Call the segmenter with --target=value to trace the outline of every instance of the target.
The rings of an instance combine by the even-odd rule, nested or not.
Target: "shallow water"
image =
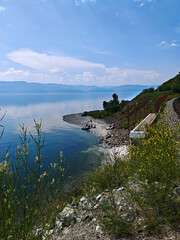
[[[19,124],[23,123],[31,133],[35,133],[33,125],[33,118],[38,122],[42,119],[42,130],[45,135],[45,146],[43,150],[43,156],[45,160],[44,170],[48,167],[49,163],[57,161],[60,151],[63,151],[63,154],[66,160],[66,166],[68,166],[68,172],[67,176],[70,178],[82,177],[97,166],[98,166],[101,160],[105,155],[101,148],[98,147],[99,136],[93,134],[82,130],[78,127],[67,123],[63,121],[62,116],[67,114],[80,112],[97,109],[102,109],[102,103],[105,99],[107,101],[112,98],[112,93],[86,94],[72,94],[50,95],[35,95],[31,94],[27,95],[6,95],[0,96],[1,117],[6,110],[6,114],[2,122],[5,127],[5,131],[0,143],[0,152],[5,152],[10,144],[10,151],[12,162],[15,160],[15,150],[18,144]],[[122,95],[118,94],[120,99],[130,99],[134,94],[125,92]]]

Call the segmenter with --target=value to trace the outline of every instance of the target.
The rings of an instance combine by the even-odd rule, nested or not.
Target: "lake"
[[[91,171],[100,164],[100,161],[105,157],[105,153],[99,145],[99,137],[91,133],[82,130],[78,127],[67,123],[63,121],[62,116],[67,114],[76,113],[98,109],[102,109],[102,104],[104,100],[109,101],[112,97],[113,93],[107,93],[86,94],[88,93],[76,94],[47,94],[5,95],[6,94],[0,96],[1,117],[6,110],[6,114],[1,123],[6,128],[0,143],[0,152],[5,152],[9,145],[10,147],[9,151],[13,162],[15,159],[15,152],[18,142],[19,125],[23,123],[32,134],[35,133],[33,118],[38,122],[42,119],[42,131],[45,135],[45,146],[43,150],[43,156],[45,160],[44,168],[46,169],[49,164],[56,161],[59,157],[60,150],[63,154],[66,160],[66,165],[68,168],[67,179],[72,179],[83,178]],[[124,92],[118,93],[119,99],[130,99],[135,96],[137,92]]]

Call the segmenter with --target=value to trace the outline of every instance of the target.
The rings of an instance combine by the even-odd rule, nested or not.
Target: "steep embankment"
[[[91,174],[86,181],[83,192],[84,196],[75,199],[72,203],[67,205],[62,212],[58,214],[55,223],[55,227],[49,232],[51,235],[50,239],[69,240],[76,239],[81,240],[85,239],[90,240],[103,239],[108,240],[120,238],[124,240],[136,239],[142,240],[146,239],[150,240],[169,239],[175,240],[180,238],[178,227],[178,202],[180,186],[178,184],[179,174],[178,170],[179,168],[177,156],[180,147],[176,146],[177,139],[171,138],[177,135],[172,135],[172,131],[168,130],[167,126],[163,124],[164,120],[161,118],[162,122],[157,125],[158,131],[153,129],[150,135],[144,143],[141,149],[137,148],[133,148],[129,160],[123,161],[116,159],[114,165],[107,165]],[[173,91],[158,91],[144,91],[129,103],[133,105],[137,101],[143,100],[143,98],[148,97],[150,109],[157,98],[168,93],[170,99],[175,96]],[[127,105],[125,108],[112,116],[106,118],[107,121],[115,123],[115,130],[121,127],[119,120],[122,114],[126,115]],[[173,111],[173,100],[167,102],[166,110]],[[170,119],[166,118],[167,121],[176,122],[177,114],[173,112]]]
[[[178,115],[174,111],[173,104],[174,98],[166,103],[165,111],[172,112],[170,118],[168,114],[160,119],[159,126],[157,123],[157,129],[152,130],[150,135],[144,143],[141,149],[137,148],[132,149],[131,158],[125,161],[120,161],[116,160],[114,165],[108,165],[101,169],[96,170],[87,180],[84,193],[87,195],[77,199],[67,205],[61,213],[56,217],[56,227],[51,232],[52,234],[50,239],[69,240],[75,239],[80,240],[86,239],[89,240],[95,239],[113,240],[121,238],[123,240],[130,240],[134,239],[141,240],[157,240],[161,239],[166,240],[172,239],[173,240],[180,239],[178,210],[180,193],[179,176],[179,164],[177,159],[179,148],[177,144],[176,133],[177,121],[179,121]],[[172,128],[170,131],[164,121]],[[172,98],[173,93],[169,93]]]

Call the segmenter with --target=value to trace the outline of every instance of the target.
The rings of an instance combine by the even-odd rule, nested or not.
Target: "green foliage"
[[[162,85],[157,89],[160,91],[170,91],[171,90],[171,86],[167,85]]]
[[[158,224],[159,219],[164,219],[164,221],[168,221],[168,219],[173,218],[178,215],[178,203],[177,198],[173,192],[174,186],[179,183],[180,177],[179,152],[180,148],[179,137],[180,130],[179,126],[171,128],[168,124],[169,120],[163,118],[154,126],[150,128],[146,135],[146,137],[139,146],[131,146],[131,157],[129,163],[129,169],[131,173],[136,173],[136,177],[139,182],[139,187],[143,190],[141,195],[137,194],[135,190],[130,191],[132,199],[137,203],[142,210],[145,216],[148,223],[151,227]]]
[[[180,93],[180,74],[177,75],[173,78],[165,82],[160,86],[158,87],[157,91],[167,91],[176,93]]]
[[[103,104],[103,106],[104,110],[111,114],[117,112],[119,109],[119,102],[117,94],[114,93],[112,96],[113,98],[113,100],[111,100],[108,102],[104,101]]]
[[[155,91],[153,87],[146,89],[143,90],[143,94],[144,93],[154,92]]]
[[[114,160],[114,164],[110,163],[111,164],[107,164],[100,168],[95,169],[95,171],[88,176],[85,183],[84,188],[84,192],[90,196],[92,196],[105,190],[106,189],[112,190],[112,189],[123,185],[123,183],[125,183],[127,179],[125,168],[126,164],[119,158],[115,157]]]
[[[110,192],[110,198],[107,200],[102,202],[100,206],[100,210],[96,215],[101,225],[104,229],[110,233],[120,236],[126,236],[130,234],[132,228],[130,226],[128,222],[121,217],[121,212],[115,200],[112,190],[119,187],[124,185],[127,181],[128,177],[126,173],[126,161],[119,159],[114,153],[114,159],[112,159],[113,163],[107,164],[102,167],[97,169],[87,177],[84,188],[84,193],[90,197],[96,194],[100,193],[106,189]]]
[[[120,102],[119,103],[118,96],[118,95],[114,93],[112,96],[113,98],[113,100],[111,100],[108,102],[104,101],[103,104],[104,111],[109,115],[110,115],[122,109],[129,101],[123,100]]]
[[[117,94],[114,93],[112,96],[113,98],[113,100],[111,100],[108,102],[104,101],[103,104],[103,106],[104,110],[110,114],[117,112],[119,109],[119,102]]]
[[[64,162],[62,152],[60,155],[60,162],[53,164],[49,167],[49,170],[44,172],[42,169],[43,165],[43,159],[41,153],[44,146],[44,138],[41,132],[41,123],[34,121],[36,132],[36,136],[33,136],[30,132],[28,136],[27,128],[23,125],[19,126],[21,127],[19,137],[19,144],[16,151],[16,161],[14,164],[10,162],[10,158],[8,153],[2,155],[0,166],[0,197],[1,195],[0,204],[0,239],[25,239],[23,240],[31,239],[34,235],[34,227],[37,226],[43,228],[47,222],[51,221],[51,219],[56,210],[60,210],[57,204],[57,197],[59,196],[59,192],[61,188],[62,178],[64,175]],[[31,156],[30,143],[31,139],[35,145],[35,156],[33,161]],[[51,210],[47,215],[46,209]]]
[[[96,110],[94,111],[85,112],[86,115],[84,115],[84,112],[82,116],[87,116],[87,115],[92,117],[96,119],[98,119],[96,118],[100,119],[106,116],[107,115],[105,111]]]
[[[172,91],[176,93],[180,93],[180,84],[178,84],[174,86],[173,87]]]
[[[108,203],[108,201],[103,202],[102,206],[101,204],[101,209],[104,215],[100,220],[103,227],[106,230],[112,234],[123,237],[130,235],[132,228],[128,222],[122,218],[121,213],[121,211],[116,203],[115,199],[112,193],[111,192],[111,196]]]
[[[146,225],[149,230],[155,233],[160,229],[162,224],[177,222],[179,219],[179,202],[177,194],[175,192],[175,187],[178,186],[180,179],[180,167],[179,160],[180,140],[179,136],[180,132],[180,126],[174,127],[175,123],[173,123],[173,128],[171,127],[172,121],[159,115],[159,121],[149,129],[145,138],[137,141],[138,145],[131,144],[129,158],[122,160],[115,157],[113,164],[109,164],[95,170],[86,180],[84,191],[90,196],[101,193],[107,188],[111,194],[111,198],[102,205],[101,209],[104,214],[103,216],[99,216],[99,220],[103,227],[109,232],[117,235],[122,234],[126,235],[132,230],[127,223],[127,222],[122,219],[121,214],[113,197],[113,189],[121,186],[125,186],[128,199],[126,199],[139,209],[144,220],[141,225]],[[138,226],[140,229],[142,226]]]
[[[139,147],[132,146],[131,150],[131,154],[132,160],[136,165],[137,170],[139,179],[143,181],[146,180],[150,183],[157,181],[159,181],[164,184],[170,184],[174,182],[177,178],[179,176],[180,170],[178,162],[179,151],[180,147],[178,142],[177,144],[177,139],[176,134],[179,129],[172,128],[174,129],[169,128],[167,124],[165,123],[164,119],[159,121],[156,125],[150,128],[146,134],[146,138],[143,142],[143,144]]]

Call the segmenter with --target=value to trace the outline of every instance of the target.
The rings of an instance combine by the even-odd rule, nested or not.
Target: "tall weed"
[[[48,171],[43,171],[43,164],[44,160],[42,157],[42,150],[44,146],[44,136],[42,136],[41,128],[42,122],[38,123],[34,120],[34,126],[36,130],[36,136],[34,136],[30,133],[28,133],[27,129],[23,124],[20,126],[19,143],[16,152],[16,162],[12,163],[8,153],[2,155],[0,166],[0,239],[21,239],[25,240],[33,238],[35,233],[35,226],[43,228],[50,219],[56,208],[59,211],[57,203],[62,183],[62,178],[64,175],[64,162],[62,153],[60,153],[60,161],[50,165]],[[31,152],[30,146],[31,140],[34,144],[35,148],[35,155],[33,160],[33,155]],[[50,209],[47,214],[46,209]]]

